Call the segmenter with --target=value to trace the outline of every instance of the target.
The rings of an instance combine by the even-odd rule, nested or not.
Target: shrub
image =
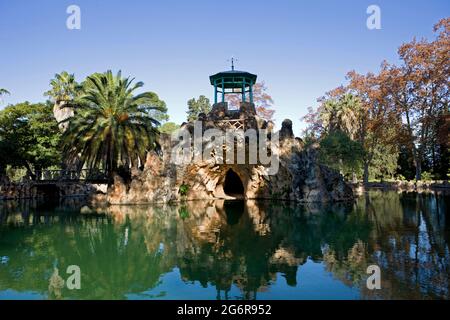
[[[433,180],[433,176],[430,172],[424,171],[421,176],[423,178],[421,179],[425,181],[429,181]]]
[[[184,184],[180,185],[179,190],[179,194],[184,197],[185,196],[186,196],[189,190],[189,186],[183,183]]]

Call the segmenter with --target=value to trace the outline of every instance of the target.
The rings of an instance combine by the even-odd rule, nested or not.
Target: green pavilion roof
[[[210,81],[211,85],[214,85],[215,81],[220,80],[225,80],[225,88],[240,88],[242,85],[242,78],[245,78],[245,82],[249,84],[252,83],[256,83],[257,75],[248,72],[235,70],[231,70],[229,71],[220,72],[210,76]]]

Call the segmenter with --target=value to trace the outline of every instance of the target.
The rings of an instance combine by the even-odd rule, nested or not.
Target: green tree
[[[59,74],[55,74],[55,78],[50,81],[51,89],[43,94],[49,97],[54,104],[53,113],[55,118],[59,124],[59,128],[63,133],[67,128],[68,124],[66,120],[74,116],[74,101],[80,93],[82,89],[82,85],[78,84],[75,80],[74,74],[70,74],[64,71]]]
[[[340,171],[344,175],[352,174],[360,168],[364,153],[362,146],[359,142],[351,140],[344,132],[339,130],[327,135],[320,141],[320,152],[319,154],[321,162],[328,166]]]
[[[0,97],[7,94],[9,94],[11,93],[7,90],[3,88],[0,88]]]
[[[2,102],[2,98],[3,96],[8,94],[9,96],[10,92],[8,90],[1,88],[0,89],[0,103]]]
[[[5,173],[6,164],[16,168],[25,167],[30,177],[35,178],[35,170],[43,169],[52,166],[60,164],[61,158],[61,154],[59,150],[60,134],[55,120],[52,114],[51,105],[42,103],[32,104],[25,102],[6,107],[5,109],[0,111],[0,175]]]
[[[335,132],[339,130],[347,134],[353,140],[358,129],[358,117],[361,109],[361,105],[359,99],[353,95],[348,93],[346,93],[338,97],[331,97],[323,99],[319,115],[322,121],[322,124],[326,132],[331,133]]]
[[[170,134],[174,132],[175,131],[181,127],[177,124],[173,122],[165,122],[159,129],[159,131],[162,133]]]
[[[211,109],[211,107],[210,100],[203,95],[200,95],[198,99],[193,98],[189,100],[188,101],[187,121],[194,121],[198,119],[198,114],[203,113],[207,114]]]
[[[399,152],[397,146],[393,145],[388,145],[379,143],[374,146],[373,151],[373,156],[370,165],[369,169],[370,175],[369,174],[370,179],[378,179],[393,178],[398,168]]]
[[[150,113],[151,116],[156,120],[161,123],[163,123],[169,120],[169,116],[167,113],[168,110],[164,101],[160,100],[159,100],[161,104],[161,109],[159,110],[152,110]]]
[[[87,78],[84,86],[83,93],[77,101],[78,106],[74,117],[70,120],[68,129],[63,136],[63,150],[70,162],[79,160],[89,168],[95,168],[102,169],[110,175],[118,172],[119,166],[123,166],[127,171],[131,166],[135,167],[144,162],[147,151],[155,147],[158,132],[157,127],[160,123],[150,115],[152,111],[163,111],[162,104],[157,95],[152,92],[145,92],[135,95],[135,91],[143,86],[142,82],[133,83],[133,79],[127,78],[122,78],[120,70],[115,77],[110,70],[102,74],[97,73]]]
[[[59,74],[55,74],[55,78],[50,81],[51,89],[43,94],[46,96],[49,96],[53,102],[57,104],[61,102],[66,102],[73,101],[76,97],[78,93],[81,89],[81,87],[75,80],[74,74],[70,74],[64,71]]]

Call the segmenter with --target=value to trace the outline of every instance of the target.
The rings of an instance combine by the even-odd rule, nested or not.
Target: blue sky
[[[432,27],[440,19],[450,15],[450,0],[419,1],[415,0],[387,1],[374,0],[310,1],[293,0],[289,1],[215,1],[209,0],[197,1],[77,0],[0,0],[0,88],[7,88],[12,94],[5,98],[0,107],[25,100],[36,102],[45,100],[43,94],[48,88],[49,81],[55,73],[65,70],[75,74],[80,81],[93,72],[121,69],[124,75],[130,75],[145,83],[144,89],[156,92],[167,103],[171,120],[180,123],[185,119],[186,100],[203,94],[212,99],[213,91],[208,78],[210,74],[229,69],[228,59],[232,56],[238,57],[237,68],[257,74],[259,80],[264,80],[275,102],[275,119],[278,126],[285,117],[293,120],[295,133],[299,134],[304,125],[299,120],[323,93],[345,82],[345,74],[352,69],[361,72],[376,71],[383,59],[396,63],[398,45],[415,37],[433,37]],[[66,7],[76,3],[81,9],[81,30],[66,29]],[[374,3],[381,8],[381,30],[366,29],[366,8]]]

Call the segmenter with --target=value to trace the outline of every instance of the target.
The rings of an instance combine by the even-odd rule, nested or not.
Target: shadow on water
[[[84,201],[75,199],[59,203],[53,208],[30,202],[0,202],[0,298],[28,297],[32,295],[39,298],[107,299],[146,298],[258,299],[283,298],[398,299],[449,298],[450,281],[449,232],[449,197],[438,193],[424,195],[374,191],[366,194],[352,204],[320,205],[301,206],[290,203],[245,201],[188,202],[177,205],[145,206],[112,206],[106,209],[87,207]],[[49,290],[49,282],[56,266],[64,278],[67,265],[78,265],[82,272],[82,290],[69,290],[63,287],[56,297]],[[370,291],[365,287],[367,265],[378,264],[382,272],[382,290]]]

